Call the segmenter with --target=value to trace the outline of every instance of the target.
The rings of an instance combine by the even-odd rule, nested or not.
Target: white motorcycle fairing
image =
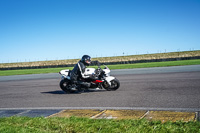
[[[86,68],[84,74],[87,75],[91,75],[95,73],[95,68]]]
[[[70,70],[68,69],[64,70],[62,70],[59,72],[62,76],[61,79],[69,79],[70,81],[70,76],[68,76]]]
[[[107,84],[111,85],[111,81],[115,79],[115,77],[111,76],[110,75],[110,70],[107,66],[102,70],[104,71],[106,75],[105,80],[109,83]],[[95,68],[86,68],[85,71],[86,76],[87,75],[91,75],[95,73]]]
[[[112,76],[110,76],[110,69],[107,67],[102,70],[104,71],[106,75],[105,79],[111,86],[111,82],[110,81],[116,78]],[[68,76],[70,70],[68,69],[64,70],[62,70],[59,72],[62,76],[62,80],[63,79],[65,78],[70,79],[70,76]],[[84,74],[85,75],[91,75],[95,73],[95,68],[86,68]]]
[[[111,81],[115,79],[115,77],[111,76],[107,76],[109,77],[105,77],[105,79],[109,84],[110,85],[111,85]]]

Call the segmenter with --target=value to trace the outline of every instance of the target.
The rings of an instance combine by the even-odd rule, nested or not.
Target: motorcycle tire
[[[60,83],[60,88],[66,93],[70,93],[75,92],[69,89],[69,88],[71,85],[68,80],[61,80]]]
[[[105,82],[101,85],[108,91],[113,91],[117,90],[120,86],[120,84],[119,80],[115,78],[116,79],[111,80],[111,86],[106,82]]]

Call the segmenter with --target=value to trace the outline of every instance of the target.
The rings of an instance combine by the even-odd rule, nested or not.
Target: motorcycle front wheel
[[[110,86],[107,82],[103,82],[102,86],[108,91],[113,91],[117,90],[120,86],[120,84],[119,80],[115,78],[116,79],[111,80],[111,84]]]
[[[69,89],[71,86],[70,81],[68,80],[64,80],[64,79],[60,81],[60,88],[66,93],[70,93],[75,92]]]

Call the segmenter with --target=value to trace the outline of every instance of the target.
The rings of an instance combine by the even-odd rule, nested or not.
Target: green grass
[[[56,117],[52,118],[37,117],[33,118],[27,117],[6,117],[4,118],[0,118],[0,132],[3,133],[17,133],[15,132],[23,133],[27,133],[31,132],[38,133],[55,133],[53,132],[62,133],[77,133],[75,132],[84,133],[118,133],[122,133],[126,132],[131,133],[147,133],[151,132],[158,133],[163,133],[172,132],[181,133],[185,132],[190,133],[196,133],[200,132],[200,122],[193,121],[187,122],[181,122],[183,121],[161,123],[160,121],[148,121],[144,119],[140,120],[113,120],[99,119],[79,118],[75,117],[65,118],[60,118]]]
[[[128,64],[111,65],[106,65],[111,69],[127,69],[140,68],[157,67],[173,66],[190,65],[196,65],[200,64],[200,59],[195,59],[197,60],[189,60],[173,61],[160,62],[144,63]],[[0,76],[19,75],[29,74],[33,74],[50,73],[58,73],[60,70],[65,69],[73,69],[73,67],[65,67],[63,68],[52,68],[36,69],[31,69],[15,70],[1,70],[0,72]]]
[[[4,76],[15,75],[20,75],[31,74],[35,74],[50,73],[58,73],[60,70],[65,69],[73,69],[71,68],[45,68],[41,69],[29,69],[15,70],[0,70],[0,76]]]
[[[127,69],[142,68],[157,67],[161,67],[176,66],[191,65],[199,65],[200,63],[200,59],[195,59],[197,60],[189,60],[173,61],[158,62],[144,63],[128,64],[112,65],[108,65],[110,69]]]

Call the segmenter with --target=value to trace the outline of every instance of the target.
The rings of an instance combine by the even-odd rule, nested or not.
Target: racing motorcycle
[[[99,61],[98,63],[97,61],[98,67],[97,69],[93,68],[86,68],[85,73],[87,75],[91,75],[96,78],[81,79],[80,81],[87,82],[85,83],[90,83],[90,86],[86,88],[86,87],[82,85],[77,83],[76,86],[79,86],[78,89],[79,92],[82,92],[86,90],[93,89],[104,89],[108,91],[113,91],[117,90],[120,86],[120,84],[119,80],[112,76],[110,76],[110,69],[106,66],[104,64],[105,68],[103,70],[102,67],[101,69]],[[58,73],[62,75],[60,83],[60,88],[66,93],[70,93],[75,92],[72,88],[73,85],[74,87],[74,83],[71,82],[70,76],[71,70],[67,69],[66,70],[62,70]]]

